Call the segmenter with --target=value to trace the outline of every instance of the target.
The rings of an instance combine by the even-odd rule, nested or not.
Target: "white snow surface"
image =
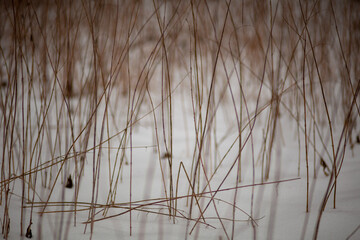
[[[88,220],[89,212],[88,207],[92,200],[93,164],[93,152],[89,151],[86,158],[84,172],[81,179],[76,218],[74,214],[74,204],[56,204],[56,202],[74,202],[75,189],[64,188],[64,180],[58,179],[51,197],[43,215],[39,214],[45,208],[43,203],[34,208],[32,231],[34,239],[223,239],[232,236],[233,206],[236,182],[236,167],[230,170],[237,156],[237,143],[227,154],[210,183],[206,191],[212,191],[199,200],[205,219],[205,223],[201,220],[193,231],[189,234],[199,216],[196,205],[192,209],[192,221],[188,221],[180,216],[189,217],[190,205],[186,197],[189,185],[183,170],[180,174],[177,207],[178,213],[175,219],[169,216],[160,167],[161,162],[169,196],[169,166],[167,160],[160,158],[154,146],[154,127],[153,116],[145,106],[138,116],[145,116],[133,126],[132,141],[132,155],[130,159],[130,148],[126,150],[128,164],[123,165],[114,204],[103,216],[109,190],[109,171],[114,169],[116,151],[119,143],[119,138],[113,138],[108,144],[115,149],[107,149],[108,143],[103,145],[100,161],[100,171],[94,200],[99,206],[95,209],[96,215],[92,233],[90,224],[83,224]],[[274,147],[269,179],[261,183],[261,163],[258,159],[263,131],[261,127],[255,128],[253,135],[254,159],[254,170],[252,166],[251,142],[249,138],[242,153],[242,178],[237,192],[234,231],[234,239],[312,239],[322,203],[330,178],[324,174],[317,161],[316,166],[317,177],[314,179],[313,152],[309,149],[309,173],[310,201],[309,212],[306,212],[306,194],[307,178],[304,151],[300,152],[300,165],[296,130],[289,117],[284,114],[279,119],[278,139]],[[318,239],[360,239],[360,233],[357,229],[360,223],[360,163],[359,159],[360,145],[355,145],[352,150],[348,145],[337,181],[336,208],[333,208],[333,194],[331,194],[321,218]],[[195,139],[191,102],[185,101],[179,90],[173,94],[173,175],[175,187],[180,163],[182,162],[190,175]],[[214,171],[214,158],[219,163],[238,136],[236,124],[219,111],[231,111],[232,106],[228,104],[217,110],[216,129],[219,139],[225,139],[219,143],[217,157],[213,153],[213,146],[206,148],[208,152],[202,159],[207,166],[207,175]],[[21,189],[20,180],[13,186],[9,209],[11,224],[9,239],[19,239],[19,231],[21,200]],[[51,189],[38,186],[34,202],[45,202]],[[132,203],[131,219],[128,210],[130,199],[130,161],[132,165],[131,199]],[[74,158],[69,158],[67,171],[74,173]],[[27,202],[24,219],[28,219],[32,204]],[[256,126],[265,124],[265,112],[257,120]],[[145,207],[136,208],[137,204],[145,204],[151,202],[159,202]],[[205,177],[202,171],[200,189],[205,186]],[[161,119],[161,106],[156,111],[156,118]],[[300,149],[304,148],[303,135],[300,139]],[[248,135],[248,129],[243,132],[243,137]],[[255,219],[252,225],[249,214]],[[4,213],[3,206],[0,210],[1,217]],[[205,206],[210,202],[209,206],[204,212]],[[209,202],[212,195],[215,200]],[[161,128],[159,119],[157,127]],[[298,165],[301,169],[298,176]],[[160,138],[162,134],[158,129]],[[229,171],[228,177],[223,181]],[[159,150],[164,153],[164,149]]]

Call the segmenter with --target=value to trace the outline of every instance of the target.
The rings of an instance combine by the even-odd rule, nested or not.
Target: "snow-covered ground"
[[[309,239],[313,237],[321,206],[330,177],[325,175],[317,157],[316,170],[318,176],[314,179],[313,160],[310,156],[310,179],[309,212],[306,214],[306,164],[303,150],[300,156],[300,175],[298,175],[298,149],[296,132],[286,115],[279,118],[279,138],[274,147],[274,152],[269,179],[261,183],[261,163],[258,159],[261,143],[261,128],[255,128],[253,136],[255,178],[253,179],[252,157],[250,139],[242,153],[242,181],[236,185],[236,175],[237,164],[232,168],[237,159],[237,147],[229,148],[237,138],[236,126],[226,119],[217,119],[217,137],[224,140],[218,145],[217,160],[218,168],[204,194],[198,200],[205,219],[199,219],[198,206],[193,206],[191,221],[187,220],[190,211],[189,184],[182,168],[178,179],[179,166],[181,162],[190,175],[195,141],[190,103],[182,100],[181,93],[175,91],[173,95],[174,106],[172,170],[174,187],[179,187],[175,194],[177,214],[175,218],[169,216],[169,183],[170,179],[168,160],[160,157],[155,147],[154,138],[153,115],[147,113],[146,109],[139,114],[141,119],[133,126],[132,141],[132,155],[130,159],[130,148],[125,150],[126,162],[121,168],[115,201],[106,208],[110,186],[109,171],[120,169],[119,165],[114,168],[119,138],[110,141],[110,149],[104,143],[99,165],[99,175],[96,180],[94,205],[95,209],[94,222],[92,235],[90,224],[86,224],[93,195],[93,172],[92,151],[88,152],[80,184],[75,217],[74,210],[75,188],[64,188],[65,180],[60,176],[45,210],[44,208],[50,189],[38,186],[33,206],[30,202],[25,204],[24,219],[28,219],[32,205],[34,209],[32,232],[34,239],[81,239],[85,238],[100,239],[224,239],[233,235],[235,239],[284,239]],[[324,239],[359,239],[360,231],[356,231],[360,223],[360,162],[357,156],[360,151],[360,145],[356,144],[351,150],[348,145],[337,183],[336,209],[333,208],[333,194],[331,194],[321,218],[318,239]],[[11,228],[9,239],[18,239],[21,208],[21,186],[18,180],[11,190],[9,210],[11,218]],[[215,167],[215,157],[209,152],[202,160],[207,171],[207,178],[211,177]],[[74,174],[74,158],[69,158],[67,174]],[[202,171],[198,191],[202,191],[207,181]],[[235,217],[233,217],[233,205],[236,186],[238,186],[236,204]],[[263,124],[265,118],[260,115],[257,125]],[[161,109],[157,108],[155,115],[161,116]],[[197,220],[200,220],[193,231],[189,234]],[[167,199],[164,190],[164,180],[167,189]],[[131,202],[130,206],[130,178],[131,182]],[[38,212],[45,211],[46,213],[40,216]],[[131,217],[128,210],[132,206]],[[232,234],[233,220],[235,229]],[[37,181],[41,181],[39,172]],[[163,170],[164,179],[162,177],[161,166]],[[0,214],[4,215],[4,207]],[[215,147],[208,147],[210,151]],[[254,220],[250,222],[250,215]],[[314,155],[310,150],[309,155]]]

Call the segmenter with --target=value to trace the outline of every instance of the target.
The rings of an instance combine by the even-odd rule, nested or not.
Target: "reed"
[[[339,203],[339,178],[350,151],[354,153],[358,139],[359,101],[359,4],[355,1],[266,1],[125,1],[102,0],[98,1],[21,1],[15,0],[0,2],[0,115],[1,133],[0,221],[3,239],[22,237],[69,239],[81,229],[90,239],[98,238],[102,223],[126,219],[126,235],[146,239],[156,225],[159,237],[168,237],[164,219],[181,230],[182,238],[201,238],[214,228],[220,238],[236,239],[244,221],[250,223],[250,236],[254,239],[263,237],[274,238],[277,227],[277,211],[282,208],[277,192],[280,187],[300,181],[304,191],[302,211],[307,212],[300,230],[302,238],[312,235],[314,239],[318,237],[323,214],[330,206],[336,210]],[[318,215],[309,234],[310,216],[314,214]],[[259,221],[267,221],[266,229],[259,225]],[[315,184],[322,185],[322,191],[315,191]],[[286,151],[293,151],[290,159]],[[159,223],[152,222],[155,215]],[[356,234],[357,228],[348,237]]]

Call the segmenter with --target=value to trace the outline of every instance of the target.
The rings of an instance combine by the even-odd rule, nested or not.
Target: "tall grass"
[[[360,4],[356,1],[204,1],[69,1],[12,1],[0,2],[0,51],[1,159],[0,220],[3,238],[19,236],[44,236],[48,230],[41,228],[46,215],[54,212],[60,223],[51,232],[54,238],[71,238],[71,224],[89,234],[90,240],[96,231],[96,223],[128,215],[128,235],[134,235],[134,212],[168,216],[175,225],[179,220],[187,221],[183,230],[185,236],[200,236],[200,225],[222,228],[222,237],[235,239],[238,221],[244,216],[250,221],[254,240],[258,237],[263,191],[256,192],[259,186],[279,185],[292,179],[305,179],[304,211],[311,212],[311,201],[319,193],[312,191],[322,169],[328,176],[328,185],[320,207],[313,235],[316,240],[323,212],[331,197],[333,209],[337,206],[338,179],[345,158],[345,152],[354,147],[358,131],[359,107],[359,12]],[[276,195],[274,191],[270,210],[268,236],[272,237],[276,221]],[[282,156],[284,142],[297,144],[298,151],[291,160]],[[247,211],[239,207],[243,200],[238,196],[243,188],[251,188]],[[287,166],[296,166],[297,175],[287,178]],[[140,167],[145,157],[152,159],[151,168]],[[231,206],[230,216],[220,207],[219,203]],[[145,230],[136,230],[140,239],[146,236]],[[231,199],[224,197],[223,192],[231,192]],[[144,195],[141,200],[138,190],[144,188]],[[20,208],[13,208],[16,201],[22,203]],[[143,229],[148,223],[144,214]],[[139,178],[139,173],[146,174],[146,178]],[[154,181],[157,189],[150,191]],[[216,222],[208,213],[214,213]],[[153,149],[144,154],[144,149]]]

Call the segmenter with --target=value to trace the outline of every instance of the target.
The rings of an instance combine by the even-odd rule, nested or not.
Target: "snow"
[[[191,234],[187,236],[199,216],[196,206],[192,212],[193,221],[188,222],[180,216],[188,217],[189,209],[186,199],[189,185],[182,170],[180,174],[177,206],[178,212],[176,220],[169,218],[164,193],[164,186],[160,169],[161,161],[168,192],[169,170],[167,159],[159,158],[154,146],[153,128],[150,114],[134,125],[132,149],[132,182],[131,197],[133,210],[131,214],[131,225],[128,211],[130,187],[130,149],[126,150],[127,164],[123,165],[114,204],[110,207],[105,219],[95,222],[92,235],[90,229],[90,224],[84,224],[88,219],[88,208],[91,202],[92,192],[92,151],[88,152],[83,176],[81,182],[77,210],[86,209],[76,213],[76,227],[74,223],[74,212],[55,212],[74,209],[72,203],[67,207],[54,204],[58,201],[71,203],[74,199],[74,188],[70,189],[64,188],[63,180],[59,179],[45,211],[56,211],[40,215],[50,190],[38,186],[35,202],[42,201],[34,211],[32,230],[34,239],[68,238],[73,239],[87,238],[98,239],[189,239],[227,239],[212,202],[205,212],[206,224],[202,220]],[[306,171],[304,155],[300,158],[300,176],[297,175],[298,160],[296,140],[277,143],[274,150],[275,156],[272,161],[270,179],[261,184],[261,164],[255,163],[255,176],[254,183],[259,185],[252,187],[252,168],[251,151],[247,149],[242,159],[242,180],[238,185],[234,234],[235,238],[250,239],[256,234],[256,239],[309,239],[313,236],[320,208],[329,179],[317,163],[317,178],[313,177],[312,159],[310,166],[310,210],[306,214]],[[360,163],[357,158],[360,146],[356,145],[352,150],[347,146],[345,158],[337,183],[337,207],[333,209],[333,195],[331,194],[320,223],[318,239],[345,239],[357,228],[360,221]],[[231,150],[223,161],[210,183],[212,194],[206,194],[199,200],[202,210],[208,204],[211,196],[215,199],[215,205],[227,233],[231,237],[232,215],[232,206],[236,183],[236,167],[232,170],[226,180],[222,182],[236,159],[237,150]],[[191,111],[182,111],[190,104],[185,102],[183,106],[174,109],[173,145],[173,168],[174,186],[176,186],[180,161],[190,174],[192,151],[188,146],[194,146],[194,133],[185,127],[185,119],[189,129],[192,124],[192,115],[181,116]],[[106,204],[109,188],[109,170],[113,170],[117,144],[117,140],[112,140],[111,145],[116,149],[106,149],[105,144],[101,154],[99,179],[96,183],[96,203],[100,205],[95,210],[96,214],[94,219],[102,219],[105,208],[100,204]],[[20,221],[21,195],[21,187],[18,181],[11,191],[12,195],[9,210],[11,218],[11,226],[10,239],[18,237],[18,227],[16,223]],[[224,142],[219,147],[219,155],[223,156],[237,136],[236,130],[227,134],[227,128],[235,128],[221,123],[217,129],[220,139],[226,134]],[[295,131],[283,131],[288,127],[285,115],[280,121],[284,139],[290,139]],[[259,152],[257,142],[262,133],[254,132],[255,151]],[[207,177],[209,178],[215,166],[208,160]],[[254,229],[249,219],[253,200]],[[216,158],[209,152],[203,160]],[[360,235],[358,230],[350,239],[358,239]],[[200,188],[204,187],[205,179],[202,173]],[[137,208],[139,204],[151,203],[147,207]],[[30,209],[26,208],[24,220],[30,213]],[[178,101],[179,95],[174,94],[174,101]],[[110,151],[110,168],[107,156]],[[71,158],[68,164],[73,167]],[[1,208],[2,216],[5,208]],[[30,201],[26,206],[31,207]]]

